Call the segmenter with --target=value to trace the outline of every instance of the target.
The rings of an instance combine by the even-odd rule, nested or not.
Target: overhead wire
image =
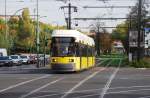
[[[113,3],[118,4],[121,2],[128,2],[126,3],[131,2],[131,0],[95,0],[96,1],[100,1],[104,3],[105,7],[110,6],[110,5],[113,6],[115,6],[110,4],[110,3],[115,4]],[[113,7],[110,9],[106,9],[107,12],[104,14],[105,16],[107,14],[112,17],[113,13],[114,15],[113,11],[114,13],[114,8]],[[79,7],[80,7],[84,6],[82,5],[77,1],[84,1],[82,0],[59,0],[60,1],[70,1],[68,2],[74,1],[75,2],[76,1],[76,5]],[[78,13],[77,18],[80,14],[81,15],[82,12],[84,12],[84,10],[80,10],[81,12],[78,11]],[[133,3],[134,1],[134,3],[138,0],[132,0]],[[92,0],[84,0],[85,1],[94,1]],[[146,3],[145,2],[149,0],[144,0],[145,5]],[[112,23],[113,23],[112,19],[111,22]],[[120,6],[120,5],[119,4],[119,6]],[[116,22],[116,21],[115,20],[115,22]],[[103,16],[103,15],[102,15],[102,16]]]

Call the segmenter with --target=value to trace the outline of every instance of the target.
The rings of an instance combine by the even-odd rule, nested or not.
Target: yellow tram
[[[93,39],[82,33],[78,31],[74,30],[55,30],[54,32],[53,30],[52,36],[51,53],[51,69],[54,71],[59,71],[64,72],[69,71],[78,71],[86,69],[93,67],[94,67],[95,63],[95,44]]]

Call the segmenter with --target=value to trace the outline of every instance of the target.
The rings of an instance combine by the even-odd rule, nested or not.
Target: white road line
[[[125,93],[131,92],[144,91],[150,91],[150,89],[140,89],[136,90],[127,90],[115,92],[110,92],[106,94],[112,94]]]
[[[50,94],[41,96],[31,97],[29,98],[43,98],[48,97],[60,95],[65,93],[61,93],[59,94]]]
[[[143,88],[149,88],[150,86],[150,85],[147,85],[143,86],[137,86],[125,87],[120,87],[108,88],[111,90],[124,89],[130,89]],[[98,91],[102,89],[91,89],[89,90],[85,90],[75,91],[72,93],[81,93],[93,91]]]
[[[41,87],[34,90],[24,95],[23,95],[20,97],[18,98],[25,98],[33,94],[34,93],[35,93],[45,88],[46,87],[56,83],[57,82],[65,78],[63,77],[64,78],[60,78],[54,81],[48,83],[42,86]]]
[[[114,79],[116,75],[120,68],[121,62],[121,60],[120,60],[118,68],[115,70],[107,82],[102,91],[99,97],[100,98],[104,98],[105,94],[106,94],[108,89],[109,89],[113,79]]]
[[[100,70],[95,72],[81,81],[68,91],[60,98],[65,98],[71,93],[85,82],[93,77],[101,71],[105,70],[107,68],[104,68]]]
[[[108,63],[107,64],[105,67],[107,67],[111,64],[113,60],[112,60]]]
[[[125,93],[131,92],[144,91],[150,91],[150,89],[141,89],[137,90],[129,90],[116,92],[110,92],[105,94],[112,94]],[[85,95],[78,97],[72,97],[75,98],[82,98],[96,96],[100,94],[91,94],[89,95]],[[148,97],[148,98],[149,98],[150,96],[149,97],[147,96],[147,97],[139,97],[142,98],[147,98]]]
[[[136,86],[124,87],[120,87],[108,88],[111,90],[124,89],[131,89],[142,88],[146,87],[146,88],[150,87],[150,85],[146,85],[144,86]],[[100,89],[91,89],[89,90],[84,90],[74,91],[71,93],[80,93],[89,92],[94,91],[92,92],[102,90]],[[49,94],[41,96],[33,97],[30,98],[38,98],[49,97],[57,95],[60,95],[65,93],[67,92],[62,92],[64,93],[54,94]],[[84,95],[79,97],[75,97],[75,98],[79,98],[82,97],[80,98],[85,97],[91,96],[98,95],[100,94],[93,94],[91,95]],[[51,91],[43,91],[48,93]],[[108,94],[107,92],[106,94]],[[148,90],[149,90],[149,89],[148,88]],[[57,92],[56,91],[56,93],[57,93]]]
[[[104,68],[100,70],[95,72],[91,75],[80,82],[72,88],[67,92],[62,93],[60,94],[65,94],[60,98],[65,98],[66,97],[71,93],[77,88],[83,84],[85,82],[93,77],[100,72],[106,69],[107,68]],[[46,95],[42,96],[32,97],[33,98],[40,98],[53,96],[57,95],[61,95],[59,94],[49,94],[51,95]],[[111,61],[105,66],[108,67],[109,65],[112,61]],[[96,65],[101,64],[104,62],[106,61],[104,61],[99,63]],[[75,92],[76,92],[76,91],[75,90]]]
[[[0,94],[1,93],[6,91],[17,87],[31,82],[41,79],[51,76],[52,75],[44,75],[44,76],[33,79],[22,82],[14,85],[12,85],[4,89],[0,90]]]
[[[95,65],[96,66],[100,65],[105,62],[109,60],[105,60]],[[105,66],[108,67],[109,65],[112,61],[111,61]]]
[[[87,94],[89,95],[85,95],[78,97],[72,97],[75,98],[83,98],[93,96],[98,96],[100,94]]]
[[[105,62],[105,60],[95,65],[96,66],[100,65]]]

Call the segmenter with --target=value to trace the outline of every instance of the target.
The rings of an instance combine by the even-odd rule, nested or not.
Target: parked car
[[[22,60],[23,65],[24,64],[30,64],[30,60],[29,56],[23,55],[20,56]]]
[[[11,58],[8,56],[0,56],[0,66],[13,66],[13,62]]]
[[[30,60],[30,63],[33,64],[37,63],[37,60],[36,56],[29,56]]]
[[[10,56],[12,60],[14,65],[21,65],[22,64],[22,60],[20,56],[18,55],[12,55]]]

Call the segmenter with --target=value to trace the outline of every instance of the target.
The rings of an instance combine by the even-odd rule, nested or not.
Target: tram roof
[[[94,40],[90,37],[76,30],[54,30],[52,34],[52,37],[72,37],[76,38],[76,42],[80,42],[84,44],[87,44],[92,46],[95,45]]]

